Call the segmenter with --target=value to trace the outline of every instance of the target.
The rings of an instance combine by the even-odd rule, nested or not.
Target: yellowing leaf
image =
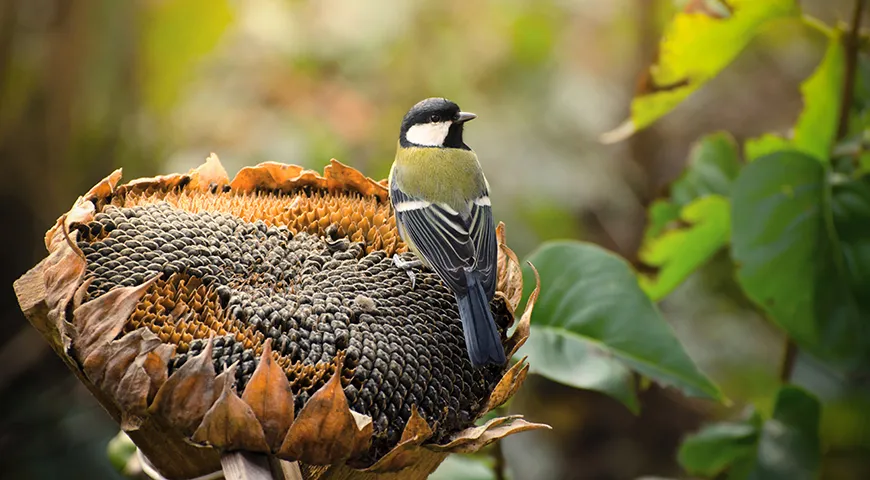
[[[639,254],[641,261],[650,266],[658,267],[659,271],[653,276],[640,275],[639,282],[641,287],[654,302],[664,297],[680,284],[694,271],[704,264],[721,248],[727,243],[730,235],[730,207],[727,199],[719,195],[709,195],[695,200],[682,208],[680,219],[686,223],[685,227],[667,231],[657,237],[646,239]]]
[[[782,150],[788,150],[793,149],[793,145],[789,140],[774,134],[765,134],[761,136],[747,140],[744,145],[744,155],[748,163],[769,154]]]
[[[833,145],[836,139],[843,81],[845,73],[845,56],[840,31],[835,30],[830,38],[826,52],[821,62],[811,76],[801,84],[804,108],[794,128],[794,138],[790,140],[774,134],[767,134],[747,141],[744,147],[747,162],[781,150],[795,150],[808,154],[824,163],[829,162]]]
[[[794,144],[798,149],[815,157],[824,162],[829,162],[832,147],[836,139],[843,81],[845,74],[845,54],[839,30],[830,38],[824,58],[815,71],[801,86],[804,103],[804,108],[795,127]]]
[[[618,141],[629,136],[635,131],[645,128],[674,108],[692,93],[731,63],[763,26],[773,20],[797,15],[798,7],[795,0],[731,0],[721,4],[729,14],[723,15],[721,9],[711,9],[703,6],[705,2],[691,1],[683,11],[677,14],[666,28],[659,46],[659,59],[650,68],[647,76],[631,105],[631,119],[610,133],[602,136],[604,142]]]

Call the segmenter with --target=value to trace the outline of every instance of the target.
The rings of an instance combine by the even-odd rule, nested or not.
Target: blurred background
[[[598,243],[635,262],[645,223],[645,208],[681,170],[692,142],[705,133],[728,129],[739,140],[792,126],[801,106],[798,85],[818,63],[826,43],[820,34],[796,22],[784,22],[764,31],[729,68],[656,125],[617,145],[601,145],[597,137],[625,119],[638,76],[652,60],[662,26],[684,0],[522,0],[468,2],[463,0],[236,0],[3,0],[0,4],[0,225],[0,470],[0,479],[117,478],[104,453],[117,428],[20,313],[10,284],[45,256],[43,233],[87,189],[116,168],[123,167],[125,179],[188,170],[216,151],[231,176],[241,167],[269,160],[321,169],[333,157],[375,178],[385,178],[394,154],[401,116],[416,100],[444,95],[480,117],[466,128],[466,142],[477,151],[492,188],[496,219],[506,222],[509,243],[521,258],[546,239],[577,238]],[[651,386],[642,394],[643,412],[638,418],[604,395],[567,388],[537,377],[529,379],[511,408],[556,429],[510,437],[503,446],[514,479],[625,479],[654,476],[684,478],[674,457],[679,440],[706,420],[722,417],[748,404],[769,405],[776,388],[783,335],[759,317],[734,284],[728,258],[717,258],[666,299],[661,307],[690,354],[735,403],[727,409]],[[870,478],[869,395],[844,390],[834,375],[802,356],[795,372],[796,381],[812,384],[826,405],[822,426],[825,478]],[[848,18],[852,1],[803,0],[803,9],[829,23]]]

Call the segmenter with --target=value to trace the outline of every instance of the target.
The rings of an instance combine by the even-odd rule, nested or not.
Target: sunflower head
[[[511,397],[528,373],[526,362],[474,369],[468,361],[454,297],[433,273],[420,273],[414,287],[404,271],[395,267],[390,257],[406,250],[396,230],[385,186],[334,160],[322,174],[296,166],[267,163],[243,169],[231,182],[214,154],[193,171],[120,183],[120,169],[86,192],[45,236],[50,256],[16,284],[24,311],[159,471],[170,477],[195,476],[217,469],[221,452],[236,450],[260,452],[306,465],[305,474],[314,479],[331,467],[383,472],[424,464],[428,474],[448,452],[470,452],[513,432],[544,427],[515,417],[497,418],[477,428],[473,422]],[[509,357],[525,342],[534,294],[513,335],[507,336],[522,292],[522,275],[516,258],[504,243],[504,226],[499,224],[498,288],[491,307]],[[43,295],[32,302],[21,295],[31,283]]]

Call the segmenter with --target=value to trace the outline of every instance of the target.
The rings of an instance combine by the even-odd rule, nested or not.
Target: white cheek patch
[[[410,127],[406,134],[406,140],[411,143],[424,146],[442,146],[449,132],[452,122],[445,122],[418,124]]]

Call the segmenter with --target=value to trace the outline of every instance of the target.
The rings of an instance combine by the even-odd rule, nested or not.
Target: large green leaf
[[[785,386],[778,393],[772,418],[765,422],[759,440],[755,467],[748,478],[752,480],[811,480],[817,478],[820,465],[819,425],[821,412],[820,404],[814,396],[797,387]]]
[[[743,422],[726,422],[709,424],[696,433],[685,438],[680,447],[678,458],[679,462],[690,474],[711,477],[717,476],[735,463],[755,456],[761,425],[761,419],[756,413],[750,420]]]
[[[680,448],[679,461],[690,474],[716,478],[727,470],[729,480],[799,480],[816,478],[820,462],[819,429],[821,405],[814,396],[797,387],[786,385],[779,390],[771,418],[763,422],[756,413],[747,421],[735,423],[719,423],[708,425],[697,433],[686,438]]]
[[[681,209],[680,220],[684,221],[684,226],[666,231],[658,237],[646,239],[639,253],[639,259],[647,265],[658,268],[654,275],[640,275],[639,280],[641,287],[652,300],[658,300],[664,297],[683,282],[690,274],[702,266],[718,251],[727,244],[730,232],[730,207],[727,199],[718,195],[711,195],[695,200]]]
[[[688,395],[722,399],[718,388],[697,369],[651,301],[639,288],[635,275],[623,259],[594,245],[572,241],[546,242],[527,259],[539,270],[541,278],[541,293],[534,309],[530,338],[519,354],[527,355],[533,372],[575,387],[598,390],[613,396],[632,410],[638,409],[628,368],[659,383],[676,387]],[[526,267],[527,284],[532,284],[530,268]]]
[[[773,20],[796,15],[800,13],[795,0],[731,0],[719,3],[721,8],[706,8],[707,2],[692,2],[667,25],[660,43],[658,61],[650,67],[648,79],[633,100],[631,107],[631,118],[622,126],[605,136],[605,141],[616,141],[646,127],[670,111],[697,89],[716,75],[731,62],[766,24]]]
[[[870,360],[870,337],[867,320],[870,316],[870,301],[866,292],[870,291],[870,242],[866,231],[870,221],[870,184],[861,180],[840,180],[827,172],[825,166],[814,158],[800,152],[784,151],[765,156],[746,166],[732,188],[732,255],[739,266],[738,280],[748,296],[762,307],[798,344],[820,356],[855,366]]]
[[[804,107],[794,130],[794,138],[790,140],[771,134],[748,140],[745,145],[745,155],[748,161],[785,149],[795,149],[808,154],[825,163],[829,161],[836,138],[843,80],[845,73],[845,55],[840,32],[835,30],[829,41],[824,57],[812,75],[801,84]]]

